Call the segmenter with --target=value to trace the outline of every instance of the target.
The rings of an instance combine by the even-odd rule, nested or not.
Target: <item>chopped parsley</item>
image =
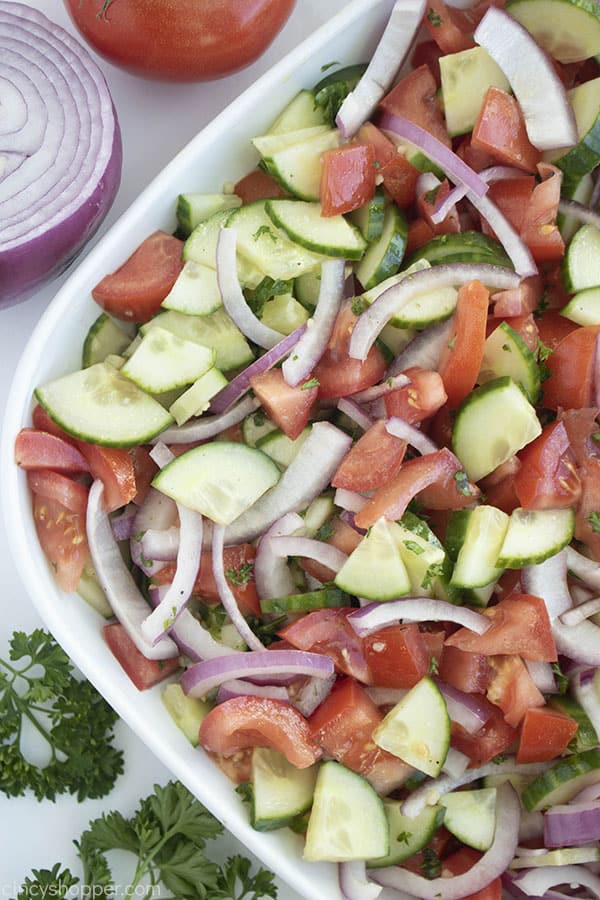
[[[467,473],[463,470],[459,470],[453,476],[456,483],[457,491],[464,496],[471,496],[471,485]]]
[[[596,511],[590,514],[587,518],[593,532],[596,533],[600,533],[600,512]]]
[[[254,563],[251,561],[244,563],[238,568],[226,568],[225,573],[226,577],[230,584],[237,587],[243,586],[252,580],[254,572]]]
[[[430,24],[434,27],[438,27],[442,24],[443,20],[441,16],[434,11],[433,8],[430,8],[427,15],[427,18]]]
[[[313,378],[301,384],[301,390],[308,390],[315,387],[319,387],[320,383],[317,378]]]

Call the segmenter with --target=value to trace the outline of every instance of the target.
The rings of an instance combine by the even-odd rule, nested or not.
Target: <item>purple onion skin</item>
[[[61,221],[50,231],[42,234],[32,241],[24,242],[9,250],[0,253],[0,309],[25,301],[45,282],[65,271],[98,229],[114,202],[121,181],[122,163],[122,146],[121,133],[116,112],[113,106],[115,124],[112,151],[104,172],[93,191],[68,219]]]

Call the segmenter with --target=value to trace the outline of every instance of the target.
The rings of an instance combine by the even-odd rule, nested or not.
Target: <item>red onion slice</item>
[[[133,533],[133,524],[139,508],[135,504],[131,503],[125,507],[122,513],[111,518],[111,525],[115,539],[118,541],[129,540]]]
[[[390,366],[387,372],[387,377],[394,377],[408,369],[416,366],[429,369],[438,369],[441,357],[449,341],[455,319],[452,317],[444,321],[431,326],[418,333],[406,346],[395,359]]]
[[[263,324],[254,314],[248,305],[242,291],[237,274],[237,259],[236,255],[237,233],[236,228],[221,228],[217,243],[216,260],[217,279],[224,307],[231,318],[243,334],[255,343],[266,349],[271,349],[286,336]]]
[[[503,246],[513,265],[516,272],[524,278],[537,274],[538,270],[534,260],[527,246],[495,203],[487,197],[479,197],[469,190],[467,195],[471,203],[490,226]]]
[[[366,863],[363,861],[352,861],[339,864],[339,879],[340,887],[343,896],[343,900],[376,900],[382,892],[383,888],[369,880],[367,876]]]
[[[502,874],[508,867],[512,860],[517,846],[520,814],[520,802],[517,794],[511,784],[505,783],[497,788],[496,823],[493,842],[488,851],[465,873],[447,878],[443,877],[428,879],[400,867],[377,869],[371,871],[372,878],[382,885],[406,891],[423,900],[458,900],[481,890]]]
[[[175,502],[152,487],[147,495],[134,520],[130,542],[130,549],[132,560],[146,575],[151,576],[163,568],[163,564],[153,557],[146,557],[143,552],[142,541],[144,535],[149,529],[163,531],[175,525],[177,518],[177,507]]]
[[[334,504],[344,510],[354,513],[359,512],[364,506],[368,502],[368,498],[357,492],[341,488],[337,488],[334,497]]]
[[[346,97],[336,117],[336,123],[344,138],[351,137],[370,116],[391,85],[413,41],[423,17],[426,5],[425,0],[397,0],[394,6],[386,27],[367,68],[354,90]]]
[[[168,659],[178,655],[178,648],[168,636],[155,646],[146,639],[142,632],[142,624],[148,615],[148,604],[137,587],[124,561],[117,543],[114,538],[109,517],[102,507],[103,483],[97,479],[92,485],[89,492],[86,520],[87,538],[96,575],[114,613],[142,654],[150,659]]]
[[[309,678],[292,701],[294,707],[306,717],[309,717],[325,699],[331,691],[336,680],[336,676],[334,675],[325,678]]]
[[[101,71],[88,53],[72,36],[37,11],[20,4],[0,2],[0,72],[4,95],[1,152],[7,163],[0,181],[0,307],[26,298],[43,280],[65,268],[96,230],[112,204],[120,182],[122,153],[119,127],[109,92]]]
[[[578,846],[590,842],[600,840],[600,802],[596,800],[560,805],[550,808],[544,815],[544,843],[546,848],[555,848],[571,846]]]
[[[485,705],[478,699],[478,695],[467,694],[437,679],[437,685],[445,700],[449,715],[451,720],[462,726],[469,734],[476,734],[490,718],[489,705]]]
[[[257,593],[261,599],[269,599],[288,596],[296,592],[296,585],[287,563],[287,558],[283,558],[277,555],[273,546],[273,538],[293,534],[304,529],[304,521],[297,513],[289,513],[273,524],[261,538],[258,544],[256,556],[254,562],[254,574]]]
[[[272,552],[281,558],[292,556],[304,557],[316,561],[337,573],[348,559],[347,555],[332,545],[320,540],[305,537],[285,536],[278,536],[271,539]]]
[[[297,343],[293,354],[288,356],[282,366],[283,378],[289,386],[295,387],[306,380],[322,357],[331,336],[344,294],[345,280],[344,270],[346,262],[342,259],[331,259],[323,262],[321,268],[321,279],[318,299],[313,317],[308,322],[303,334]]]
[[[520,281],[520,276],[506,268],[484,264],[480,265],[458,263],[438,266],[421,270],[392,286],[378,296],[371,306],[360,315],[352,333],[348,354],[353,358],[365,360],[371,347],[382,330],[392,317],[417,296],[442,287],[464,285],[476,279],[491,287],[502,289],[517,287]]]
[[[348,621],[360,637],[364,637],[382,628],[396,623],[400,620],[408,622],[443,621],[454,622],[468,628],[478,634],[483,634],[491,625],[490,619],[468,608],[455,606],[446,601],[420,597],[382,602],[374,602],[350,614]]]
[[[179,547],[180,539],[180,528],[175,525],[165,530],[150,529],[146,531],[141,540],[141,552],[144,559],[155,561],[171,561],[176,559]]]
[[[264,646],[252,630],[238,608],[238,604],[225,575],[223,557],[223,548],[225,527],[215,524],[213,528],[212,551],[212,568],[215,581],[221,602],[237,631],[248,646],[253,650],[263,650]]]
[[[351,400],[359,404],[370,403],[384,396],[390,392],[395,391],[403,387],[408,386],[411,382],[410,378],[404,374],[400,374],[389,377],[386,381],[351,395],[347,399]]]
[[[181,684],[185,693],[193,697],[202,697],[215,688],[227,681],[258,676],[295,675],[299,676],[306,675],[313,677],[328,678],[334,673],[334,665],[331,658],[318,654],[295,650],[268,651],[264,649],[200,662],[192,666],[182,675]]]
[[[580,865],[567,865],[563,866],[550,866],[531,869],[514,877],[513,882],[525,895],[536,897],[543,897],[552,887],[563,884],[578,885],[590,889],[591,895],[586,899],[600,898],[600,879],[584,866]]]
[[[182,611],[169,631],[170,636],[176,643],[180,651],[194,661],[217,658],[226,655],[239,654],[243,651],[215,640],[210,633],[192,613],[187,608]],[[169,585],[162,585],[150,589],[149,594],[150,602],[156,608],[168,589]]]
[[[592,597],[575,607],[567,611],[560,616],[560,619],[563,624],[568,626],[572,625],[576,625],[593,615],[600,613],[600,597]]]
[[[568,588],[567,579],[568,549],[565,549],[539,564],[526,567],[522,570],[521,577],[522,585],[525,591],[544,600],[550,619],[554,619],[572,606],[572,600]]]
[[[560,200],[558,206],[558,211],[567,216],[571,217],[584,224],[590,224],[600,229],[600,214],[592,208],[574,200]]]
[[[338,409],[365,431],[369,429],[374,422],[373,418],[353,399],[346,397],[340,399],[337,404]]]
[[[577,144],[578,137],[574,114],[563,85],[549,57],[532,36],[520,23],[496,7],[490,7],[476,29],[473,36],[476,43],[485,48],[504,73],[509,82],[522,110],[529,139],[538,150],[547,150],[570,147]]]
[[[600,590],[600,564],[586,556],[569,546],[563,551],[566,557],[566,563],[565,568],[583,582],[588,587],[595,590]]]
[[[219,415],[203,417],[199,419],[189,421],[181,426],[171,426],[161,433],[160,440],[172,444],[182,444],[191,443],[216,437],[228,428],[238,424],[248,415],[255,411],[260,405],[258,399],[248,395],[236,405]]]
[[[253,696],[264,697],[289,703],[290,701],[289,694],[287,688],[281,685],[255,684],[250,681],[242,679],[232,679],[221,684],[218,691],[216,700],[217,704],[224,702],[235,697],[246,696]]]
[[[457,203],[466,196],[468,190],[465,185],[457,185],[449,194],[438,203],[430,217],[433,224],[440,224],[452,210]],[[507,166],[499,166],[501,165],[487,168],[479,172],[479,176],[488,184],[500,180],[504,180],[523,176],[522,170]]]
[[[397,417],[391,417],[386,423],[386,431],[390,434],[404,440],[420,453],[426,455],[437,451],[439,448],[434,442],[418,428]]]

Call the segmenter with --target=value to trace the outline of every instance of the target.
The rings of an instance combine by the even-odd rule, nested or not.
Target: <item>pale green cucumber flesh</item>
[[[268,133],[273,134],[282,134],[317,125],[327,124],[324,114],[315,101],[314,92],[307,90],[301,90],[282,111],[272,124]]]
[[[444,810],[439,806],[428,806],[417,816],[412,818],[402,815],[401,809],[404,801],[392,800],[384,800],[384,806],[388,820],[390,836],[390,852],[384,857],[367,862],[367,868],[380,868],[400,864],[424,848],[442,825],[444,818]]]
[[[290,824],[292,820],[309,809],[312,804],[318,769],[318,764],[300,770],[289,762],[283,754],[266,747],[255,747],[252,754],[252,783],[253,789],[252,812],[252,824],[255,829],[262,832],[275,830]]]
[[[370,201],[358,209],[349,214],[350,221],[359,228],[365,240],[369,243],[379,239],[382,235],[384,224],[385,202],[385,196],[383,188],[380,185],[376,190],[374,195]]]
[[[447,794],[440,798],[440,804],[445,810],[444,825],[451,833],[466,845],[483,852],[489,849],[493,841],[496,823],[496,788],[491,787],[473,790],[455,791]]]
[[[307,322],[309,314],[304,306],[289,293],[278,295],[266,302],[260,317],[263,324],[287,336]]]
[[[339,144],[339,135],[336,129],[332,129],[282,149],[263,159],[263,164],[266,169],[281,185],[287,192],[302,200],[315,201],[319,199],[321,175],[321,156],[324,151],[336,148]]]
[[[209,266],[197,263],[192,260],[187,260],[172,289],[160,305],[165,309],[175,310],[190,315],[209,315],[223,305],[215,269]]]
[[[192,417],[200,415],[207,410],[211,399],[227,385],[228,381],[218,368],[213,367],[205,373],[192,385],[169,405],[169,411],[179,426]]]
[[[207,220],[214,214],[228,209],[232,209],[241,205],[241,198],[234,194],[185,193],[178,196],[176,211],[178,226],[178,235],[187,238],[200,223]]]
[[[464,520],[466,524],[464,537],[457,556],[450,583],[453,586],[461,588],[474,588],[483,587],[497,580],[503,571],[496,564],[510,520],[507,514],[493,506],[481,505],[467,512]]]
[[[198,746],[199,740],[199,727],[211,708],[211,704],[201,700],[186,695],[179,684],[172,683],[167,685],[163,690],[161,697],[163,704],[174,722],[193,746]]]
[[[407,223],[406,218],[400,209],[394,204],[390,204],[385,208],[381,236],[375,241],[371,242],[362,258],[355,267],[355,274],[358,280],[365,290],[369,290],[398,272],[404,256],[407,238]]]
[[[600,750],[596,748],[591,750],[565,757],[559,760],[547,770],[538,775],[524,790],[521,797],[523,805],[529,811],[547,809],[556,805],[568,802],[587,785],[597,781],[600,769]]]
[[[486,339],[482,363],[478,378],[480,385],[501,376],[508,375],[523,388],[531,403],[535,403],[539,397],[540,387],[540,378],[539,367],[534,355],[518,332],[513,329],[507,322],[503,321]]]
[[[585,224],[575,233],[568,246],[561,267],[561,271],[565,290],[569,293],[574,293],[592,287],[600,286],[600,230],[591,225]]]
[[[441,235],[435,237],[412,253],[405,262],[405,269],[419,260],[426,259],[432,266],[456,262],[467,263],[483,263],[512,268],[510,260],[499,242],[479,232],[468,231]]]
[[[307,250],[327,256],[356,260],[362,257],[367,245],[359,230],[341,215],[325,217],[321,213],[321,205],[300,200],[268,200],[265,204],[266,211],[271,220],[286,233],[289,239]]]
[[[157,394],[183,387],[192,383],[211,368],[214,364],[215,354],[212,349],[182,338],[163,328],[156,326],[146,333],[137,349],[121,368],[121,373],[150,393]]]
[[[600,325],[600,287],[594,287],[580,291],[572,297],[568,303],[560,310],[561,315],[582,326],[589,326]]]
[[[562,63],[570,63],[587,59],[600,53],[600,13],[594,0],[509,0],[506,6],[506,11],[524,26],[550,55]]]
[[[506,91],[510,90],[509,83],[501,69],[483,47],[474,47],[463,51],[446,55],[440,57],[441,90],[445,117],[448,133],[453,137],[472,131],[478,117],[489,87],[494,86]]]
[[[311,430],[310,426],[307,426],[296,439],[292,440],[279,429],[275,430],[260,438],[256,443],[256,447],[268,456],[282,468],[286,468],[291,464],[298,454],[302,446],[310,434]]]
[[[82,356],[82,367],[86,368],[98,362],[102,362],[110,355],[120,355],[131,344],[131,334],[106,313],[102,313],[89,328],[83,345]]]
[[[498,557],[497,564],[502,567],[516,569],[542,562],[557,553],[572,540],[575,526],[575,512],[571,509],[528,510],[517,508],[510,515],[507,530]]]
[[[376,522],[350,555],[337,574],[335,580],[336,585],[350,594],[372,600],[390,600],[410,592],[410,581],[395,538],[394,524],[382,518]]]
[[[225,372],[236,369],[253,361],[254,355],[246,339],[222,307],[210,315],[204,316],[189,316],[173,310],[167,310],[157,315],[141,328],[142,335],[148,333],[152,328],[159,326],[186,340],[191,341],[214,350],[216,367]]]

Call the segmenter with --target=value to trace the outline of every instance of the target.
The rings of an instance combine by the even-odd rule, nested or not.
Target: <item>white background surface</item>
[[[262,58],[246,70],[216,82],[177,85],[142,80],[129,75],[97,58],[107,78],[118,113],[123,136],[124,160],[122,184],[113,207],[92,244],[103,234],[154,176],[203,126],[270,66],[327,19],[343,8],[344,0],[297,0],[296,9],[281,33]],[[154,783],[165,783],[171,776],[124,724],[119,722],[118,743],[125,751],[125,772],[110,795],[102,800],[79,804],[71,797],[59,798],[56,803],[38,803],[31,797],[8,799],[0,794],[0,898],[13,898],[31,868],[50,868],[59,861],[81,874],[72,841],[85,829],[89,820],[112,808],[131,815],[141,797],[151,792]],[[24,304],[0,311],[0,414],[2,418],[16,364],[39,317],[66,276],[41,290]],[[0,655],[5,656],[8,640],[15,629],[29,630],[41,624],[20,582],[8,549],[4,519],[0,517]],[[60,0],[28,0],[30,4],[75,34]],[[244,851],[231,836],[214,843],[215,858]],[[299,894],[280,884],[279,900],[298,900]]]

